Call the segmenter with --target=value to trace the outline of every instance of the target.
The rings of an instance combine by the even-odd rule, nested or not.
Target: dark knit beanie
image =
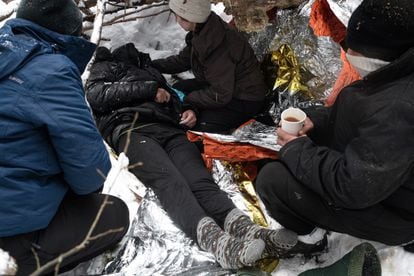
[[[73,0],[22,0],[18,8],[16,15],[17,18],[22,18],[33,22],[39,25],[56,32],[67,35],[80,35],[82,30],[82,14],[76,4]]]
[[[414,46],[414,0],[364,0],[351,16],[348,25],[346,42],[348,47],[357,52],[367,57],[379,59],[386,61],[392,61],[399,57],[410,48]]]

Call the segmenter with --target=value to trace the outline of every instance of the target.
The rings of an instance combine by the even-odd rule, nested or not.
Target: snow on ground
[[[1,249],[0,250],[0,275],[9,275],[15,273],[17,269],[17,267],[15,263],[13,258],[6,252]]]

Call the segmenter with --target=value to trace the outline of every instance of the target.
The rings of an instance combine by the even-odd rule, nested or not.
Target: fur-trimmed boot
[[[251,221],[251,219],[240,210],[235,207],[227,216],[225,220],[224,229],[227,232],[231,235],[239,238],[243,240],[260,239],[264,240],[266,245],[263,253],[262,258],[269,257],[286,258],[298,254],[310,255],[313,253],[319,252],[325,249],[327,245],[327,240],[326,236],[321,240],[313,244],[308,244],[298,240],[298,235],[292,231],[285,229],[274,230],[263,228]]]
[[[264,241],[260,239],[253,239],[246,241],[241,241],[233,237],[221,229],[211,217],[204,217],[199,222],[197,228],[197,241],[200,247],[200,248],[213,254],[218,262],[223,268],[230,269],[236,269],[248,266],[252,266],[261,256],[265,247]]]

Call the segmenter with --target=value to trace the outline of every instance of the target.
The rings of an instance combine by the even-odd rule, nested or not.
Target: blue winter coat
[[[78,194],[88,194],[100,188],[105,180],[97,173],[98,169],[105,175],[110,169],[110,162],[108,154],[87,105],[80,76],[93,53],[95,45],[81,38],[58,34],[26,20],[20,19],[10,19],[0,30],[0,237],[10,236],[45,228],[51,220],[68,189]]]

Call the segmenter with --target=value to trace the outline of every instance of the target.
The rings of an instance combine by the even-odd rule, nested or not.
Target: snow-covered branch
[[[6,252],[1,249],[0,250],[0,275],[15,275],[17,271],[17,266],[13,258]]]
[[[0,0],[0,22],[5,20],[12,16],[12,15],[17,9],[20,0],[6,1],[8,0]]]

